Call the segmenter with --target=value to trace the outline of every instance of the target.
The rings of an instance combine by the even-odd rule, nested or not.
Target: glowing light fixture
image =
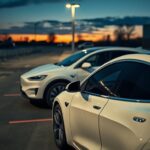
[[[66,8],[67,8],[71,9],[72,23],[72,51],[76,50],[75,49],[75,12],[76,8],[79,8],[81,6],[79,4],[73,3],[72,4],[68,3],[66,4]]]

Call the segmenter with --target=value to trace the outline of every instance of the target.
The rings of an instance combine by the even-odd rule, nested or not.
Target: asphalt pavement
[[[22,71],[19,70],[14,72],[13,71],[5,76],[0,76],[0,150],[57,150],[54,141],[52,129],[52,121],[51,110],[42,106],[39,102],[30,103],[30,101],[24,98],[20,95],[19,86],[19,76],[26,70]]]
[[[25,72],[31,68],[39,65],[39,59],[34,56],[28,57],[28,62],[24,57],[23,59],[17,58],[19,60],[13,60],[5,62],[0,64],[0,150],[57,150],[54,140],[53,136],[52,125],[52,119],[51,110],[42,106],[40,102],[33,102],[31,103],[28,99],[24,98],[20,95],[20,83],[19,79],[21,74]],[[40,60],[41,64],[46,64],[45,57],[48,57],[47,54],[40,57],[41,61]],[[50,61],[48,60],[55,56],[49,56],[47,63]],[[16,62],[15,66],[10,66]],[[37,59],[37,65],[36,63],[36,58]],[[42,57],[43,59],[45,61],[42,61]],[[61,58],[57,56],[59,59]],[[34,62],[32,65],[32,61]]]

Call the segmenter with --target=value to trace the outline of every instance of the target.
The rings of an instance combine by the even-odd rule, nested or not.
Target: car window
[[[110,55],[109,55],[111,60],[112,59],[113,59],[123,55],[130,54],[135,54],[137,52],[128,51],[120,50],[116,51],[118,50],[114,51],[110,51]]]
[[[112,96],[116,96],[115,90],[116,88],[118,78],[120,75],[124,67],[122,66],[125,64],[114,64],[112,65],[111,65],[97,72],[86,81],[81,88],[82,90],[82,92],[87,92],[92,94],[101,95]]]
[[[99,49],[100,48],[90,48],[92,49],[85,50],[78,52],[75,53],[66,58],[58,63],[57,64],[57,65],[62,66],[69,66],[73,64],[74,63],[88,54],[89,54]]]
[[[62,66],[68,66],[72,65],[72,64],[80,59],[86,55],[92,52],[93,51],[80,51],[82,52],[77,52],[70,56],[66,58],[57,64],[57,65]]]
[[[145,64],[134,62],[127,62],[125,68],[126,68],[120,77],[118,83],[119,83],[117,88],[116,93],[117,97],[132,99],[141,99],[146,100],[146,99],[150,100],[150,87],[149,89],[150,81],[150,77],[149,79],[150,71],[150,66],[149,66]]]
[[[105,63],[110,60],[110,52],[101,52],[103,53],[99,53],[97,56],[97,59],[96,66],[100,66],[104,64]]]
[[[150,66],[148,65],[136,62],[121,62],[119,63],[113,64],[97,72],[92,76],[82,85],[81,90],[83,92],[99,95],[111,96],[120,98],[124,98],[132,101],[133,100],[150,100],[150,87],[149,89],[150,81],[150,77],[149,79],[150,71]]]
[[[95,66],[100,66],[109,61],[120,56],[128,54],[132,54],[136,52],[127,51],[121,50],[123,51],[120,50],[116,51],[118,50],[114,51],[110,51],[104,52],[97,54],[97,58],[95,64]]]
[[[80,63],[77,67],[81,67],[84,62],[88,62],[92,64],[91,65],[92,67],[99,66],[103,64],[109,60],[109,53],[107,52],[101,52],[96,54],[95,54],[91,56],[90,56]]]
[[[119,50],[121,51],[111,51],[101,52],[93,55],[84,60],[84,61],[77,66],[77,67],[81,67],[84,62],[88,62],[91,63],[92,67],[99,66],[100,66],[112,59],[116,58],[120,56],[128,54],[132,54],[136,52],[125,51],[121,50],[123,51]]]
[[[91,63],[92,66],[95,66],[96,64],[97,56],[95,55],[90,56],[87,60],[86,58],[85,62],[87,62]]]

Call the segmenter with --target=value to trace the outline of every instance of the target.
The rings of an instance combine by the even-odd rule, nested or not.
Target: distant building
[[[143,48],[148,49],[150,50],[150,24],[148,25],[144,25],[143,28]]]

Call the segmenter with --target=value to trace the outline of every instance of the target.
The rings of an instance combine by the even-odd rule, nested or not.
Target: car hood
[[[59,66],[52,64],[45,64],[47,65],[43,65],[35,68],[22,75],[24,77],[30,77],[36,75],[40,75],[47,74],[51,72],[61,70],[65,68],[66,67],[60,66]]]

